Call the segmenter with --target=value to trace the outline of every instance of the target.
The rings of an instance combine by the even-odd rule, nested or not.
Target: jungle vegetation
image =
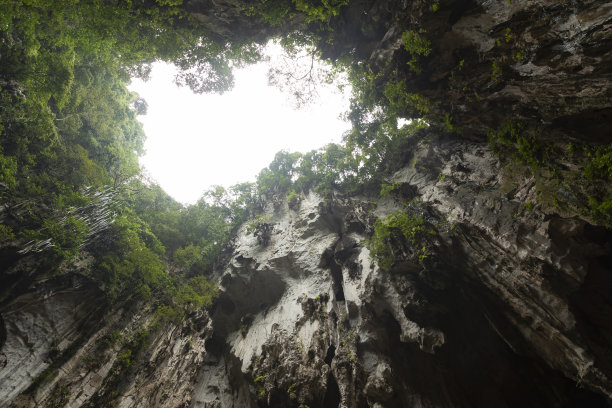
[[[238,226],[261,213],[262,202],[273,197],[287,199],[295,207],[301,195],[313,189],[327,197],[337,190],[347,194],[373,192],[377,195],[394,163],[401,163],[407,139],[427,128],[454,132],[450,117],[437,112],[433,100],[407,89],[403,76],[421,74],[421,63],[432,51],[427,32],[410,30],[404,32],[401,61],[377,66],[351,51],[342,49],[334,22],[350,0],[272,0],[237,3],[242,25],[230,35],[198,19],[181,0],[17,0],[0,2],[0,242],[3,248],[46,252],[48,265],[39,274],[51,274],[86,253],[94,258],[90,277],[99,284],[111,301],[149,301],[165,316],[179,316],[212,303],[217,288],[206,279]],[[204,193],[196,204],[184,207],[143,176],[138,164],[145,136],[136,115],[146,111],[147,103],[125,87],[132,77],[147,78],[152,62],[160,60],[175,64],[179,69],[176,82],[198,92],[223,92],[233,86],[232,68],[259,61],[264,43],[278,37],[289,52],[305,48],[347,74],[354,91],[348,116],[353,126],[342,144],[331,144],[305,154],[281,152],[260,172],[255,183],[243,183],[227,189],[218,187]],[[610,152],[602,149],[593,152],[588,176],[611,179]],[[549,152],[506,137],[502,148],[534,151],[542,161]],[[592,203],[598,211],[609,218],[610,206],[601,200]],[[398,127],[398,118],[413,120]]]
[[[259,174],[257,182],[206,191],[196,205],[183,207],[141,174],[138,162],[145,136],[136,115],[146,111],[146,102],[125,87],[132,77],[147,78],[151,63],[159,59],[179,66],[178,84],[189,86],[194,92],[222,92],[233,86],[232,68],[259,60],[262,44],[281,30],[292,32],[282,43],[289,50],[307,46],[315,52],[322,33],[328,36],[329,22],[347,2],[274,1],[244,7],[244,15],[269,28],[267,36],[224,39],[212,33],[185,10],[180,0],[112,2],[97,0],[26,0],[0,3],[0,197],[3,205],[0,234],[3,245],[48,253],[46,275],[86,252],[96,259],[90,276],[105,290],[109,299],[153,300],[161,307],[173,306],[185,311],[211,303],[216,289],[204,280],[235,228],[258,212],[262,201],[275,194],[294,198],[312,188],[326,195],[336,188],[350,192],[381,183],[381,167],[406,135],[425,125],[419,122],[397,129],[397,116],[403,108],[401,83],[388,91],[387,102],[394,114],[381,114],[374,75],[364,64],[335,60],[336,67],[348,71],[357,86],[350,117],[355,127],[343,145],[333,144],[306,154],[279,152],[272,163]],[[286,17],[300,22],[302,28],[316,27],[301,34],[284,23]],[[364,74],[369,80],[361,87]]]

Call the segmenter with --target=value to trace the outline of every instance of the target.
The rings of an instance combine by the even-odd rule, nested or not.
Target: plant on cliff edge
[[[377,219],[374,226],[374,233],[367,245],[372,257],[376,258],[380,267],[384,270],[389,270],[401,251],[402,241],[406,241],[412,247],[413,257],[418,263],[423,264],[428,254],[428,250],[427,243],[428,237],[435,235],[435,231],[431,225],[421,216],[414,216],[402,211],[397,211],[383,218]]]
[[[418,33],[413,30],[408,30],[402,33],[402,42],[405,49],[410,53],[411,57],[410,61],[407,63],[412,71],[420,75],[421,69],[418,63],[418,56],[428,56],[431,52],[431,42],[422,36],[425,31],[421,29]]]

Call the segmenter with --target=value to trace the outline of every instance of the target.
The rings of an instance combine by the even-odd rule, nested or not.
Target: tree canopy
[[[318,2],[281,0],[237,5],[237,12],[248,27],[230,37],[207,22],[180,0],[139,0],[112,2],[97,0],[26,0],[0,3],[0,196],[3,206],[0,235],[2,245],[19,249],[21,253],[48,251],[51,268],[39,273],[51,273],[86,250],[96,258],[91,276],[112,299],[152,299],[161,306],[185,307],[211,297],[202,292],[206,286],[200,278],[208,275],[223,247],[241,223],[260,212],[264,198],[302,194],[313,188],[326,196],[336,188],[353,193],[369,183],[379,183],[384,156],[395,149],[401,139],[418,128],[419,123],[397,130],[396,115],[373,115],[380,101],[375,89],[375,78],[363,86],[361,65],[337,61],[334,69],[350,70],[355,88],[354,110],[350,117],[355,127],[343,145],[333,144],[305,154],[279,152],[271,164],[260,173],[255,184],[245,183],[226,189],[219,187],[205,193],[197,204],[184,208],[142,175],[138,162],[145,136],[137,115],[146,111],[146,102],[125,87],[132,77],[147,78],[152,61],[161,60],[175,64],[180,69],[175,82],[188,86],[195,92],[222,92],[233,86],[232,68],[260,60],[261,43],[281,32],[285,34],[281,42],[291,55],[298,55],[306,45],[311,59],[320,52],[316,50],[347,1]],[[264,27],[264,34],[252,35],[256,27]]]
[[[385,176],[400,159],[407,140],[426,127],[453,132],[452,118],[424,95],[410,91],[404,78],[423,76],[421,65],[433,51],[427,32],[408,30],[401,35],[403,50],[381,64],[342,44],[342,38],[363,35],[336,28],[349,23],[340,17],[349,0],[275,0],[226,3],[233,21],[213,8],[205,14],[180,0],[135,0],[114,2],[99,0],[21,0],[0,3],[0,245],[26,252],[47,251],[53,267],[39,273],[52,273],[85,251],[96,258],[91,276],[112,299],[128,299],[135,293],[138,299],[155,301],[158,307],[186,310],[212,302],[214,288],[205,281],[223,248],[241,223],[261,212],[262,201],[273,196],[293,199],[313,189],[328,197],[335,189],[347,194],[380,189]],[[332,144],[307,153],[278,152],[271,164],[260,172],[256,182],[208,190],[197,204],[184,208],[142,175],[138,162],[145,136],[137,115],[146,111],[146,102],[125,87],[131,77],[147,78],[152,61],[161,60],[175,64],[179,69],[176,82],[198,92],[223,92],[233,85],[232,69],[260,60],[262,43],[277,36],[290,54],[298,55],[306,47],[307,55],[328,58],[334,70],[346,72],[354,91],[347,117],[353,125],[342,144]],[[501,152],[517,148],[516,158],[541,167],[550,153],[517,126],[509,125],[491,136]],[[588,180],[610,180],[609,146],[588,151]],[[609,220],[609,198],[593,195],[592,211]]]

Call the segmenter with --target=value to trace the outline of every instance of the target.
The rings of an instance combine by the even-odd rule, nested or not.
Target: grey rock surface
[[[386,182],[398,184],[388,197],[303,194],[298,204],[290,207],[283,196],[268,197],[264,212],[270,224],[256,236],[241,228],[213,273],[222,291],[211,311],[197,310],[181,320],[154,327],[154,310],[144,304],[106,304],[101,290],[90,282],[87,258],[53,276],[21,287],[43,264],[36,253],[20,254],[5,246],[1,276],[8,284],[0,292],[0,407],[86,406],[235,408],[258,407],[378,407],[595,407],[612,405],[612,233],[582,213],[552,204],[554,194],[577,201],[568,186],[546,184],[546,176],[501,162],[481,137],[510,119],[528,124],[556,143],[558,134],[581,141],[610,142],[612,3],[597,1],[561,3],[531,0],[515,1],[437,2],[439,11],[426,1],[352,1],[334,31],[345,48],[324,49],[325,56],[347,52],[383,65],[390,57],[405,54],[400,36],[407,29],[423,30],[432,45],[432,57],[421,61],[423,75],[404,78],[407,88],[441,104],[431,106],[431,115],[451,112],[458,135],[431,129],[414,134],[394,163],[381,163],[389,172]],[[392,266],[383,270],[367,248],[377,220],[399,211],[423,218],[434,233],[421,245],[394,237]],[[242,24],[241,2],[232,0],[189,0],[184,7],[216,36],[250,37],[262,27]],[[148,346],[131,356],[120,343],[136,337],[149,327]],[[416,258],[425,245],[425,258]],[[577,163],[559,163],[569,169]]]
[[[128,339],[153,316],[147,309],[135,314],[118,308],[113,314],[96,319],[96,297],[102,294],[80,274],[65,275],[40,284],[35,291],[16,298],[1,310],[6,338],[2,345],[2,406],[44,406],[63,390],[70,392],[63,404],[76,408],[96,399],[120,407],[168,406],[221,407],[291,406],[386,407],[507,406],[509,400],[532,401],[533,406],[607,405],[611,398],[608,314],[610,310],[609,232],[577,218],[565,218],[536,206],[528,209],[521,205],[532,193],[534,179],[510,176],[484,144],[441,137],[425,141],[416,134],[408,163],[388,179],[399,186],[389,197],[378,199],[333,195],[325,199],[311,191],[293,209],[283,200],[271,199],[265,210],[272,228],[270,238],[265,244],[241,227],[224,266],[216,270],[222,292],[211,315],[199,312],[153,333],[150,345],[127,377],[118,382],[120,347],[100,347],[114,330]],[[436,232],[423,263],[416,261],[410,242],[397,242],[397,255],[389,271],[381,269],[366,247],[375,220],[399,210],[424,217]],[[22,392],[51,363],[50,352],[60,353],[72,347],[73,351],[55,372],[52,380],[32,394]],[[509,176],[514,184],[511,193],[501,193]],[[95,323],[82,339],[84,323],[95,318]]]

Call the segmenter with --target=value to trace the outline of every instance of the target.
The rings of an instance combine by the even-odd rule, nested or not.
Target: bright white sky
[[[348,93],[342,95],[332,86],[319,90],[320,99],[310,106],[295,110],[287,95],[267,85],[268,64],[260,63],[235,72],[235,86],[233,90],[222,95],[213,94],[195,95],[187,88],[180,88],[173,84],[174,66],[156,62],[149,81],[133,80],[128,89],[136,92],[148,102],[148,115],[140,116],[147,138],[145,145],[146,154],[139,160],[148,173],[169,194],[178,201],[184,203],[194,203],[208,187],[218,184],[226,187],[243,181],[254,181],[259,171],[270,163],[277,151],[282,150],[304,152],[321,147],[330,142],[339,142],[343,133],[350,128],[350,124],[339,119],[339,115],[348,110]]]

